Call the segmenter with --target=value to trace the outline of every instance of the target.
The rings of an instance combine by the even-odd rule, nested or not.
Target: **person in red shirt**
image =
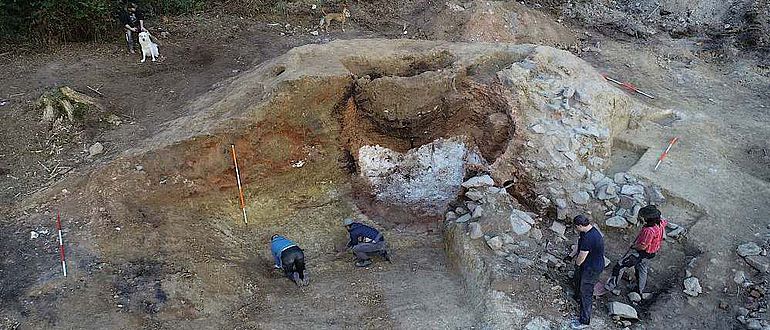
[[[640,209],[638,216],[640,220],[644,220],[644,226],[637,236],[633,244],[625,255],[616,264],[612,270],[612,274],[605,286],[606,290],[613,291],[617,285],[619,275],[621,270],[628,267],[634,267],[638,284],[637,288],[640,296],[644,296],[644,290],[647,280],[649,267],[651,259],[655,257],[661,246],[665,233],[667,221],[661,218],[661,212],[653,205],[649,205]]]

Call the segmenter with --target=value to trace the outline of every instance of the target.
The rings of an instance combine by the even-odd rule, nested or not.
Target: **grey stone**
[[[601,172],[599,171],[595,171],[591,174],[590,178],[592,183],[597,186],[601,186],[598,183],[607,177]]]
[[[578,191],[580,192],[575,192],[571,194],[571,198],[574,203],[580,205],[584,205],[588,203],[590,199],[590,195],[587,192],[583,191]]]
[[[472,213],[472,218],[476,219],[481,217],[483,213],[482,214],[483,210],[482,207],[478,206],[477,206]]]
[[[757,245],[757,244],[753,242],[750,242],[739,245],[737,249],[737,254],[742,257],[761,255],[759,254],[762,252],[762,248]]]
[[[744,307],[739,307],[737,310],[738,315],[744,316],[744,317],[748,315],[750,311]]]
[[[628,185],[623,185],[621,189],[621,194],[628,195],[636,195],[638,194],[643,195],[644,193],[644,187],[640,185],[636,185],[626,184]]]
[[[483,233],[481,227],[481,225],[477,222],[473,222],[468,225],[468,226],[470,238],[475,240],[476,239],[483,237]]]
[[[144,169],[142,165],[136,165],[135,167],[136,171],[143,171]]]
[[[90,146],[88,150],[89,154],[89,157],[93,157],[97,155],[102,154],[104,151],[104,146],[99,142],[97,142]]]
[[[638,315],[636,310],[631,306],[618,302],[610,302],[608,305],[608,309],[610,316],[617,316],[624,319],[630,319],[634,320],[638,319]]]
[[[736,284],[741,285],[745,282],[746,282],[747,278],[745,272],[741,271],[737,271],[734,275],[733,280]]]
[[[632,209],[636,203],[636,202],[632,197],[623,195],[621,196],[620,197],[620,201],[618,204],[619,207],[625,209]]]
[[[566,208],[567,206],[567,202],[565,199],[559,198],[555,200],[555,204],[557,207],[558,208]]]
[[[505,233],[501,235],[500,236],[503,242],[503,244],[508,245],[512,245],[516,243],[516,239],[515,241],[514,238],[508,234],[505,234]]]
[[[520,218],[527,223],[531,225],[534,225],[535,223],[534,219],[532,217],[533,213],[526,212],[516,209],[514,209],[510,212],[512,212],[512,216],[515,216]]]
[[[593,184],[597,187],[601,187],[606,186],[610,184],[613,184],[614,186],[614,182],[608,177],[604,177],[597,182],[593,182]]]
[[[457,220],[458,217],[456,213],[452,211],[450,211],[446,213],[445,220],[449,222],[452,221]]]
[[[665,203],[666,199],[662,192],[660,188],[656,186],[652,186],[647,189],[647,191],[648,201],[652,204],[656,205],[660,205],[664,203]]]
[[[676,239],[684,235],[685,231],[686,231],[684,227],[679,226],[678,228],[671,231],[666,234],[668,238],[669,237],[675,239]]]
[[[618,228],[627,228],[628,224],[626,220],[621,216],[615,216],[606,220],[605,222],[607,226]]]
[[[564,235],[566,231],[566,226],[563,224],[557,221],[554,221],[549,229],[558,235],[560,237],[564,236]]]
[[[524,213],[520,211],[522,213],[512,212],[509,218],[510,223],[512,228],[512,231],[518,235],[523,235],[527,233],[532,227],[530,223],[526,221],[524,217],[529,218],[529,216]],[[515,210],[513,211],[519,211]]]
[[[460,215],[468,213],[468,210],[466,208],[462,207],[456,207],[455,209],[455,213],[458,215]]]
[[[454,221],[457,223],[464,223],[470,221],[472,217],[470,213],[468,213],[461,216],[456,220]]]
[[[465,204],[466,208],[468,209],[470,213],[472,213],[478,205],[478,204],[472,201],[466,201]]]
[[[614,183],[610,183],[603,186],[600,186],[597,190],[597,198],[601,200],[608,200],[616,197],[617,195],[617,188],[618,188]]]
[[[569,159],[569,160],[574,162],[577,158],[577,155],[573,152],[565,152],[564,155],[565,157]]]
[[[596,156],[589,158],[589,164],[594,168],[599,168],[603,165],[604,161],[604,159],[599,157],[594,157]]]
[[[478,188],[485,187],[494,186],[494,180],[488,175],[484,175],[480,176],[477,176],[469,179],[461,184],[464,188]]]
[[[551,325],[550,321],[546,320],[543,318],[539,316],[537,316],[528,322],[524,328],[524,330],[551,330]]]
[[[632,212],[630,212],[624,215],[624,217],[628,223],[634,226],[636,226],[639,224],[638,217],[632,215]]]
[[[767,257],[763,256],[748,256],[744,258],[744,259],[750,266],[758,271],[766,273],[770,273],[770,263]]]
[[[625,178],[626,173],[624,172],[617,172],[619,173],[615,173],[613,177],[613,180],[616,184],[621,185],[625,184],[627,182]]]
[[[497,251],[502,249],[503,245],[503,241],[502,240],[499,236],[495,236],[486,240],[487,245],[493,250]]]
[[[642,299],[642,298],[638,293],[634,292],[630,292],[628,295],[629,300],[636,303],[640,302]]]
[[[557,208],[557,218],[558,220],[562,220],[566,219],[568,212],[569,214],[569,209],[565,207],[566,208]]]
[[[683,282],[684,289],[683,292],[688,295],[695,297],[702,293],[702,289],[699,282],[698,278],[694,277],[687,277]]]
[[[475,201],[479,201],[483,199],[484,198],[484,194],[478,190],[472,189],[465,193],[465,197],[471,200]]]
[[[519,257],[517,260],[518,263],[522,264],[522,266],[526,267],[530,267],[534,265],[535,262],[532,260],[527,258]]]
[[[762,324],[761,324],[760,320],[759,320],[755,318],[747,320],[746,327],[746,329],[751,330],[762,330],[763,328]]]
[[[530,128],[534,133],[541,134],[545,133],[545,129],[542,125],[538,124],[531,126]]]
[[[498,256],[501,257],[507,257],[509,255],[508,252],[507,252],[503,250],[493,250],[493,253]]]
[[[537,241],[539,241],[543,238],[543,234],[541,230],[537,228],[532,228],[530,231],[530,236]]]
[[[562,95],[564,98],[569,99],[573,97],[575,93],[576,92],[574,88],[570,87],[568,87],[563,90]]]

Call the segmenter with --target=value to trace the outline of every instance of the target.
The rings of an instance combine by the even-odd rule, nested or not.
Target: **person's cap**
[[[649,206],[642,207],[639,211],[638,215],[643,218],[647,219],[651,219],[660,218],[661,214],[661,213],[657,208],[656,206],[652,205],[647,205]]]
[[[590,219],[584,215],[580,214],[581,215],[578,215],[573,218],[573,222],[575,225],[586,226],[590,223]]]
[[[354,223],[353,219],[349,218],[345,218],[343,222],[343,226],[349,226],[353,224]]]

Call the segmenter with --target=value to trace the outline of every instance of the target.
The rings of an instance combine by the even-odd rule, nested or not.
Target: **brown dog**
[[[327,32],[331,22],[335,20],[340,22],[343,32],[345,31],[344,26],[345,28],[345,23],[351,16],[350,12],[345,5],[341,13],[327,13],[322,10],[323,16],[320,21],[319,26],[323,31]]]

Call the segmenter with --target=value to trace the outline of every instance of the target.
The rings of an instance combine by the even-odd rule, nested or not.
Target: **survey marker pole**
[[[662,153],[653,169],[653,171],[657,171],[658,167],[660,166],[662,162],[667,156],[669,152],[672,147],[679,139],[678,137],[674,137],[670,142],[664,152]]]
[[[60,259],[61,263],[64,277],[68,276],[67,275],[66,261],[62,235],[62,229],[60,217],[60,213],[57,209],[57,216],[56,220],[57,224],[58,238],[59,243]]]
[[[235,145],[231,144],[232,158],[234,163],[237,182],[239,192],[240,204],[242,211],[244,223],[248,224],[247,217],[245,207],[245,203],[243,191],[241,181],[239,168],[236,154]]]

